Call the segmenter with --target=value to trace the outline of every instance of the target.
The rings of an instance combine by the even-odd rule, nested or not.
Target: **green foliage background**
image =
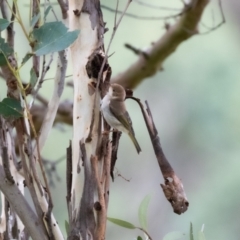
[[[176,172],[182,180],[190,203],[189,210],[181,216],[174,214],[169,204],[164,197],[159,184],[163,182],[141,114],[136,104],[128,100],[127,105],[134,124],[136,135],[143,150],[139,157],[127,136],[123,136],[120,146],[116,168],[123,177],[129,180],[129,182],[120,177],[116,177],[115,182],[111,183],[109,213],[109,217],[122,219],[137,225],[138,221],[138,208],[142,200],[146,195],[151,194],[151,201],[149,207],[148,224],[149,232],[154,240],[161,240],[166,233],[173,231],[189,232],[189,223],[193,222],[194,232],[198,231],[204,222],[206,238],[222,240],[231,239],[239,239],[240,193],[239,189],[240,179],[239,169],[240,165],[240,68],[239,25],[233,15],[235,8],[231,8],[233,1],[225,1],[224,8],[227,23],[215,31],[207,35],[196,36],[184,43],[163,65],[164,70],[153,77],[144,81],[135,91],[133,95],[149,102],[165,153]],[[113,76],[127,68],[137,57],[131,52],[124,48],[124,43],[129,43],[138,48],[144,49],[152,42],[164,33],[164,21],[143,21],[124,17],[110,50],[115,53],[110,59],[110,63],[113,69]],[[63,156],[72,134],[69,126],[57,126],[52,132],[43,152],[44,157],[54,161]],[[67,213],[65,201],[66,192],[65,187],[65,163],[58,165],[58,170],[61,180],[53,189],[53,196],[55,204],[54,211],[63,230]],[[107,239],[136,239],[138,232],[134,230],[128,230],[109,223],[107,231]],[[19,27],[15,27],[16,31],[16,49],[20,61],[29,48]],[[212,1],[204,15],[203,22],[209,26],[213,25],[212,14],[213,9],[215,18],[214,23],[220,20],[217,3]],[[128,11],[140,15],[158,16],[164,13],[159,11],[142,7],[133,2]],[[108,45],[114,20],[114,15],[104,10],[104,18],[110,31],[105,35],[105,41]],[[49,98],[51,94],[52,80],[44,82],[40,93]],[[21,73],[23,79],[30,79],[30,60]],[[160,2],[166,6],[180,6],[180,1],[174,0]],[[6,94],[5,84],[1,80],[0,85],[0,98],[4,98]],[[72,90],[69,88],[65,88],[63,99],[72,98]],[[114,7],[116,2],[106,0],[101,3]],[[47,76],[53,78],[55,65]],[[29,7],[23,6],[20,10],[27,13]],[[28,14],[24,14],[25,22],[28,23]],[[120,0],[120,9],[124,7],[124,2]],[[49,21],[55,20],[49,13]],[[71,75],[71,65],[67,72]],[[150,3],[159,4],[157,0]],[[201,24],[200,30],[205,31]],[[23,4],[29,2],[25,0]]]

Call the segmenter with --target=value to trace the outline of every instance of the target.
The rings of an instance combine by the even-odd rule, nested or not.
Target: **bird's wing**
[[[128,113],[125,108],[125,106],[121,108],[119,108],[116,106],[114,106],[114,108],[111,107],[111,103],[110,106],[110,110],[112,113],[116,118],[119,122],[121,122],[124,127],[130,132],[134,135],[134,131],[132,127],[132,122],[130,117]],[[114,109],[124,109],[124,112],[116,112]]]

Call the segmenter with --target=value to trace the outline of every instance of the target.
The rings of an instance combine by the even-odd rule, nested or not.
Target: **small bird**
[[[134,131],[132,126],[132,122],[128,113],[126,109],[125,102],[126,93],[124,88],[121,85],[113,83],[109,88],[108,92],[102,100],[101,103],[101,111],[106,122],[113,128],[126,133],[128,134],[136,148],[137,152],[140,153],[141,149],[135,137]]]

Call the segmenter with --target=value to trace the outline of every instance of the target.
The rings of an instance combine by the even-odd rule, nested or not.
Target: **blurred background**
[[[161,240],[168,232],[179,231],[188,234],[191,221],[196,235],[204,223],[204,231],[207,239],[230,240],[239,239],[240,207],[240,106],[240,51],[239,18],[240,4],[238,0],[223,1],[223,7],[226,23],[219,28],[207,34],[197,35],[182,44],[163,64],[164,71],[159,72],[153,77],[144,80],[134,91],[135,96],[148,101],[158,130],[164,152],[179,177],[182,181],[190,203],[188,211],[181,216],[174,214],[170,205],[165,198],[160,185],[163,181],[140,110],[134,101],[127,100],[127,106],[133,122],[136,136],[142,148],[143,152],[138,156],[128,137],[123,135],[120,145],[116,167],[117,171],[122,177],[115,177],[115,181],[111,184],[108,216],[125,220],[138,226],[138,209],[141,202],[146,195],[150,194],[151,198],[148,215],[149,233],[154,240]],[[109,60],[115,75],[123,71],[138,58],[123,46],[126,42],[138,48],[144,50],[160,37],[165,32],[164,27],[165,21],[150,21],[134,19],[125,16],[117,32],[110,50],[115,53]],[[64,125],[57,125],[52,131],[42,155],[49,160],[55,161],[65,155],[66,149],[72,136],[72,127]],[[58,174],[62,177],[60,181],[55,180],[55,185],[52,189],[54,202],[54,212],[62,229],[67,218],[65,176],[65,162],[63,161],[57,167]],[[221,17],[218,2],[213,0],[207,7],[199,27],[200,31],[204,33],[208,30],[204,26],[212,27],[221,22]],[[107,239],[121,240],[134,239],[141,233],[138,231],[125,229],[109,223],[107,229]],[[167,16],[177,12],[171,10],[167,11],[142,6],[133,1],[130,6],[128,12],[141,16]],[[20,29],[16,24],[16,51],[20,61],[30,48]],[[103,9],[104,18],[109,29],[105,36],[105,46],[107,46],[111,35],[115,14]],[[158,1],[148,0],[152,4],[181,9],[182,3],[178,0],[168,0]],[[53,81],[49,80],[44,83],[40,93],[49,99],[51,95]],[[22,79],[29,80],[30,72],[30,63],[23,68],[21,73]],[[22,11],[26,12],[24,21],[28,24],[28,1],[20,1]],[[62,99],[72,99],[72,88],[66,87]],[[0,81],[0,97],[4,98],[6,94],[5,82]],[[101,4],[115,8],[117,2],[104,0]],[[49,72],[47,77],[54,77],[54,66]],[[121,0],[119,8],[124,9],[126,1]],[[61,16],[56,4],[55,8],[60,20]],[[49,14],[48,21],[54,21],[54,17]],[[71,75],[71,64],[67,72]],[[175,20],[170,20],[166,22],[172,24]]]

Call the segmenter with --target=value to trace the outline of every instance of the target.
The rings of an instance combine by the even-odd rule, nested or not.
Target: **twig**
[[[220,11],[222,20],[215,26],[208,29],[210,30],[203,32],[200,33],[200,35],[210,34],[209,33],[219,28],[224,24],[226,23],[226,21],[224,13],[222,6],[222,4],[221,0],[218,0],[219,6]],[[207,26],[205,25],[204,25],[205,27]]]
[[[43,230],[41,229],[41,225],[38,218],[25,199],[19,190],[16,185],[9,185],[5,180],[5,175],[2,167],[0,165],[0,189],[4,194],[17,214],[20,218],[27,229],[32,239],[37,240],[47,240],[47,237]]]
[[[51,10],[57,22],[58,21],[59,21],[57,17],[57,15],[52,7]],[[48,4],[52,6],[52,2],[51,4],[50,0],[46,0],[50,3]]]
[[[130,13],[125,13],[126,16],[129,17],[140,20],[152,20],[150,21],[157,20],[165,20],[179,17],[180,16],[184,13],[182,11],[176,14],[164,16],[142,16]],[[109,11],[110,12],[115,13],[113,12],[117,12],[117,14],[122,14],[123,12],[119,10],[116,11],[116,10],[112,8],[105,5],[101,5],[102,8]]]
[[[165,7],[160,6],[152,4],[138,0],[133,0],[134,2],[140,5],[150,8],[163,10],[172,11],[179,11],[181,10],[177,8]]]
[[[102,177],[103,181],[102,182],[104,185],[104,193],[105,205],[105,209],[108,209],[109,198],[109,194],[110,178],[110,171],[111,161],[112,145],[109,141],[107,145],[107,150],[106,154],[104,158],[103,167]]]
[[[44,81],[44,78],[46,74],[50,68],[51,63],[52,65],[53,59],[53,52],[50,56],[50,58],[48,63],[45,67],[46,62],[46,58],[45,54],[43,57],[42,64],[42,70],[40,78],[37,85],[36,90],[32,93],[33,97],[32,103],[31,106],[32,106],[37,96],[40,89],[41,88]]]
[[[147,107],[145,112],[144,107],[140,100],[134,97],[128,97],[134,100],[138,103],[140,107],[150,136],[152,143],[153,148],[161,171],[163,175],[165,182],[165,186],[164,184],[160,184],[167,199],[171,204],[175,213],[179,215],[187,211],[189,205],[181,180],[177,176],[174,171],[167,159],[162,149],[158,135],[150,109],[148,105],[147,101],[145,101]]]
[[[60,52],[59,51],[58,67],[57,67],[55,79],[54,84],[55,84],[53,92],[52,97],[48,105],[48,109],[41,127],[41,134],[39,137],[39,146],[40,152],[43,147],[49,134],[53,124],[58,108],[60,100],[60,98],[62,94],[64,86],[65,77],[67,66],[67,60],[66,55],[64,50]]]

